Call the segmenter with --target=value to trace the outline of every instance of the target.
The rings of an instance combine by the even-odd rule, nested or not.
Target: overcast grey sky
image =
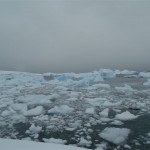
[[[140,0],[49,0],[45,1],[41,0],[37,1],[33,0],[0,0],[0,70],[13,70],[35,72],[84,72],[96,70],[102,68],[138,70],[138,71],[145,70],[150,70],[150,0]]]

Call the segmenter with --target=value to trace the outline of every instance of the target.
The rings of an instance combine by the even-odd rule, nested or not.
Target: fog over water
[[[142,0],[48,0],[40,1],[30,0],[26,1],[22,0],[1,0],[0,3],[0,70],[12,70],[34,72],[86,72],[96,70],[101,68],[138,70],[137,71],[147,70],[146,71],[150,70],[150,11],[150,1]]]

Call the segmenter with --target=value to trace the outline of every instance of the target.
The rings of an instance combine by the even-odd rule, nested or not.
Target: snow
[[[34,108],[24,112],[24,115],[28,117],[32,116],[36,116],[40,115],[44,113],[44,109],[43,106],[38,106]]]
[[[115,117],[115,118],[123,121],[132,120],[137,118],[137,116],[135,116],[135,115],[130,113],[129,111],[126,111],[120,114],[117,114]]]
[[[112,127],[108,128],[105,128],[99,135],[100,137],[114,144],[120,145],[125,143],[126,140],[130,132],[130,130],[125,128],[119,128]]]
[[[48,111],[49,114],[54,113],[63,113],[61,114],[71,113],[74,109],[66,105],[62,105],[60,106],[56,106]]]
[[[88,150],[84,148],[82,148],[72,146],[64,145],[49,143],[42,143],[38,142],[26,141],[17,140],[5,139],[0,139],[0,145],[1,149],[6,150],[51,150],[49,149],[54,150]]]

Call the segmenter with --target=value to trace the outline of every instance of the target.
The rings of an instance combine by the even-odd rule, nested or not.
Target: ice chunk
[[[130,146],[126,144],[123,146],[127,149],[131,149],[131,146]]]
[[[7,110],[4,110],[1,114],[1,116],[5,117],[11,115],[12,114],[11,111]]]
[[[143,84],[146,86],[150,86],[150,79],[148,79],[148,81]]]
[[[116,120],[110,123],[113,125],[123,125],[123,122]]]
[[[98,147],[94,150],[106,150],[107,148],[107,143],[105,142],[100,143],[102,144],[96,144],[96,147]]]
[[[30,130],[28,130],[25,132],[35,138],[38,138],[39,134],[42,130],[42,127],[38,126],[36,126],[33,124],[32,124],[29,129]]]
[[[85,112],[85,113],[90,114],[94,114],[95,112],[95,110],[92,106],[91,108],[87,108]]]
[[[124,70],[122,71],[116,71],[117,74],[121,74],[128,75],[136,74],[137,72],[136,71]]]
[[[103,117],[108,117],[109,109],[110,108],[108,108],[104,109],[102,112],[98,113]]]
[[[101,106],[105,101],[109,101],[105,98],[94,98],[92,99],[86,99],[88,102],[89,103],[94,106]]]
[[[100,118],[100,121],[104,122],[108,122],[112,120],[109,118]]]
[[[105,84],[99,83],[100,84],[95,84],[86,88],[89,90],[95,90],[100,88],[101,89],[110,89],[110,85],[109,84]]]
[[[71,113],[74,109],[66,105],[62,105],[60,106],[56,106],[48,111],[49,115],[51,113],[63,113],[61,114]]]
[[[108,128],[108,127],[104,129],[99,135],[100,137],[114,144],[121,145],[119,144],[124,144],[130,132],[130,130],[125,128],[118,128],[112,127]]]
[[[30,95],[22,96],[18,97],[18,102],[25,103],[27,103],[29,105],[40,105],[49,104],[52,102],[50,100],[57,98],[59,96],[56,94],[52,94],[54,95]]]
[[[138,76],[140,77],[149,78],[150,78],[150,72],[140,72]]]
[[[11,108],[16,111],[17,111],[24,113],[22,112],[27,111],[27,104],[17,103],[15,103],[11,105]]]
[[[101,147],[99,147],[94,150],[105,150]]]
[[[113,103],[107,100],[108,101],[105,101],[102,105],[106,107],[110,107],[119,106],[123,103],[121,102],[119,102]]]
[[[82,146],[89,146],[93,143],[92,142],[85,139],[86,138],[81,137],[80,140],[79,145]]]
[[[100,74],[103,78],[104,79],[108,79],[116,77],[116,73],[114,71],[107,69],[102,69],[98,72],[100,72]]]
[[[41,121],[45,121],[49,120],[49,116],[47,115],[39,115],[41,116],[37,116],[33,117],[33,119]]]
[[[132,87],[126,84],[125,83],[124,87],[115,87],[116,90],[124,92],[129,92],[132,91],[130,92],[134,91]]]
[[[117,114],[115,117],[115,118],[123,121],[135,119],[138,117],[136,116],[135,115],[130,113],[130,112],[127,111],[120,114]]]
[[[24,112],[24,116],[28,116],[28,117],[32,116],[36,116],[40,115],[44,113],[44,108],[42,106],[38,106],[34,108]]]
[[[72,128],[66,127],[65,130],[68,131],[72,131],[76,130],[76,128]]]

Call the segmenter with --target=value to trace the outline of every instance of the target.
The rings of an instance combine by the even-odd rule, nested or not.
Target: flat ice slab
[[[111,127],[109,128],[105,128],[99,135],[100,137],[114,144],[115,144],[119,145],[124,143],[126,140],[130,132],[130,130],[125,128],[119,128]]]
[[[57,144],[47,143],[36,142],[28,141],[17,140],[5,139],[1,139],[0,137],[0,146],[2,150],[87,150],[87,149],[71,146]]]

